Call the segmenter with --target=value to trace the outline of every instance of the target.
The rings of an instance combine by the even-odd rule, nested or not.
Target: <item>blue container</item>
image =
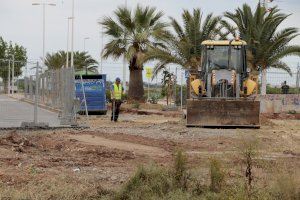
[[[76,75],[75,79],[76,93],[76,98],[80,99],[81,104],[80,108],[80,112],[85,112],[85,108],[84,97],[83,93],[82,84],[83,83],[87,105],[87,109],[89,113],[92,112],[104,114],[106,114],[107,110],[106,97],[106,75],[82,75],[82,83],[81,82],[81,77]]]

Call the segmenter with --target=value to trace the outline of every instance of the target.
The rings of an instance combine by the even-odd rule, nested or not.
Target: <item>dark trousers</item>
[[[114,100],[116,101],[112,101],[112,110],[111,121],[117,121],[119,116],[120,110],[120,109],[122,102],[121,100]]]

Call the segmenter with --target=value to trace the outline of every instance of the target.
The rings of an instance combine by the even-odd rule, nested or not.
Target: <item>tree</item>
[[[225,12],[224,16],[228,19],[232,21],[241,38],[247,42],[249,47],[248,50],[248,62],[253,70],[262,70],[262,85],[261,94],[266,95],[266,71],[269,67],[282,69],[291,74],[291,71],[287,64],[282,61],[281,59],[287,56],[296,55],[300,55],[300,45],[290,45],[290,42],[299,35],[297,28],[293,27],[284,28],[279,30],[279,26],[290,16],[280,12],[280,10],[276,7],[270,10],[267,10],[259,4],[254,12],[253,12],[248,4],[244,4],[242,8],[238,8],[233,12]],[[223,21],[224,26],[231,27],[230,23]],[[231,31],[235,29],[231,29]]]
[[[117,59],[124,56],[126,60],[129,64],[130,78],[128,96],[129,99],[138,101],[143,100],[144,91],[143,84],[143,78],[142,73],[145,55],[149,49],[155,49],[159,46],[161,46],[163,41],[164,41],[171,35],[167,30],[168,24],[161,21],[163,14],[162,12],[156,12],[156,8],[152,7],[142,7],[138,5],[133,13],[127,8],[123,7],[119,7],[114,13],[116,20],[110,17],[105,17],[101,23],[103,25],[106,35],[110,36],[110,41],[105,45],[102,56],[106,59],[110,57]]]
[[[173,93],[173,87],[175,83],[175,78],[174,74],[169,72],[169,71],[164,68],[163,72],[162,85],[163,86],[162,90],[162,94],[165,93],[167,101],[167,105],[169,105],[169,101],[172,97]]]
[[[26,50],[23,46],[16,44],[11,43],[13,42],[6,43],[2,37],[0,37],[0,63],[0,77],[3,79],[5,91],[7,91],[8,85],[8,72],[9,66],[8,68],[9,62],[6,60],[11,60],[11,66],[12,68],[12,64],[13,56],[15,61],[14,66],[14,77],[17,77],[22,74],[22,67],[26,66],[27,60],[27,54]],[[11,77],[12,79],[12,73],[11,75],[10,79]]]
[[[76,51],[78,52],[74,52],[74,66],[76,71],[80,70],[84,70],[86,67],[87,66],[90,72],[91,71],[95,71],[96,66],[93,66],[97,64],[98,64],[96,60],[91,57],[87,52],[80,52]],[[45,65],[49,68],[47,69],[59,69],[66,65],[66,61],[67,53],[64,51],[58,51],[60,52],[52,53],[53,54],[47,53],[45,61]],[[71,66],[71,53],[69,53],[69,66]]]
[[[201,43],[205,40],[211,39],[215,39],[219,30],[218,25],[221,17],[216,17],[211,13],[203,20],[203,14],[200,9],[194,9],[192,14],[188,10],[184,10],[182,16],[183,26],[180,25],[174,18],[170,18],[172,27],[175,33],[166,43],[166,48],[152,49],[148,54],[146,60],[157,60],[159,61],[154,70],[154,75],[160,72],[166,65],[173,64],[178,65],[186,69],[198,69],[201,63]]]

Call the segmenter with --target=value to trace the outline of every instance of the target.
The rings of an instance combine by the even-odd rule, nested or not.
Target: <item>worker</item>
[[[285,83],[283,83],[281,88],[282,90],[282,94],[288,94],[289,92],[289,86],[288,86],[286,81],[283,82]]]
[[[112,112],[111,121],[117,122],[119,115],[120,109],[122,102],[122,95],[124,91],[124,89],[121,84],[121,80],[120,78],[116,78],[115,82],[111,87],[112,106]]]

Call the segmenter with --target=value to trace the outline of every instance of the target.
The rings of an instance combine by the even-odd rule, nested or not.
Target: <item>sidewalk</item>
[[[17,98],[11,98],[6,95],[0,95],[0,128],[17,128],[21,126],[22,122],[32,122],[34,118],[34,106],[28,103],[22,102],[23,101],[18,101]],[[38,122],[43,122],[48,123],[50,127],[56,127],[60,126],[60,122],[58,118],[58,114],[41,108],[38,108]]]

